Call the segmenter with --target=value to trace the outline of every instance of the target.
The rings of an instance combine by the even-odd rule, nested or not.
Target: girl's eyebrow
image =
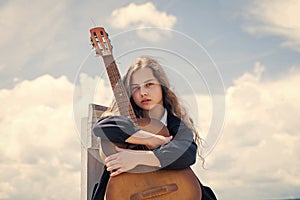
[[[147,83],[151,81],[156,81],[156,79],[152,78],[154,79],[149,79],[143,82],[143,83]],[[139,85],[141,84],[133,83],[129,85],[133,86],[135,85]]]

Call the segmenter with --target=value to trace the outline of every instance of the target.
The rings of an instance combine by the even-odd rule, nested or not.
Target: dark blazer
[[[161,146],[153,150],[153,152],[159,160],[161,165],[161,169],[181,169],[186,168],[190,166],[195,163],[196,159],[197,150],[197,146],[193,139],[193,135],[192,131],[188,128],[182,120],[172,114],[168,113],[167,120],[167,127],[170,133],[173,137],[172,141]],[[128,138],[140,129],[133,124],[131,120],[126,117],[122,116],[108,116],[100,119],[95,125],[93,129],[94,134],[102,139],[106,139],[112,142],[117,143],[125,143],[126,139]],[[104,196],[108,180],[109,180],[109,173],[105,168],[102,177],[98,185],[94,187],[94,192],[92,200],[100,200],[104,199]],[[200,183],[202,189],[202,193],[208,193],[203,190],[208,190],[210,196],[203,198],[209,194],[203,194],[202,200],[216,199],[213,193],[210,188],[204,186]]]
[[[166,169],[179,169],[186,168],[194,164],[196,160],[197,146],[193,138],[193,134],[191,130],[177,117],[171,114],[168,114],[167,119],[167,127],[169,131],[169,134],[173,136],[172,141],[153,150],[154,153],[159,160],[161,164],[161,168]],[[139,128],[133,125],[132,121],[126,117],[122,116],[106,116],[108,117],[101,118],[95,125],[93,129],[95,135],[103,139],[107,139],[112,142],[119,143],[125,143],[126,139],[139,130]]]

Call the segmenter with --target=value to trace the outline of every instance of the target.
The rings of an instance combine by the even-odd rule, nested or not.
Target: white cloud
[[[102,79],[98,77],[91,77],[84,73],[81,73],[78,78],[78,82],[75,86],[73,97],[73,107],[75,123],[77,127],[77,130],[81,130],[81,119],[88,116],[88,104],[93,103],[104,106],[109,106],[111,103],[113,95],[112,90],[110,87],[109,83],[106,82]]]
[[[300,11],[300,1],[296,0],[284,0],[286,1],[278,0],[256,0],[252,5],[247,12],[250,21],[257,20],[260,24],[250,24],[245,27],[247,31],[253,34],[259,34],[276,35],[281,36],[286,40],[281,44],[294,49],[300,51],[300,26],[299,22],[300,16],[299,9]]]
[[[202,170],[199,164],[196,168],[204,183],[212,186],[221,199],[262,199],[299,197],[300,175],[298,168],[300,164],[298,143],[300,142],[299,128],[300,108],[300,95],[296,86],[300,84],[300,71],[293,68],[287,73],[276,79],[263,80],[261,76],[266,68],[257,62],[252,73],[247,73],[235,80],[234,85],[227,89],[226,100],[227,107],[225,124],[221,140],[220,140],[212,153],[207,158],[207,163],[208,171]]]
[[[31,81],[24,81],[17,84],[12,90],[0,90],[0,108],[1,112],[0,123],[0,199],[80,199],[80,139],[74,128],[72,101],[73,90],[74,86],[63,76],[56,79],[48,75],[45,75]]]
[[[300,110],[299,104],[300,96],[295,86],[300,84],[300,73],[294,68],[277,79],[262,80],[262,75],[266,69],[257,62],[252,73],[247,73],[236,79],[234,85],[228,89],[226,94],[227,110],[225,125],[221,138],[214,150],[206,159],[208,170],[201,170],[199,163],[195,166],[197,174],[204,184],[210,185],[221,199],[241,199],[275,198],[299,196],[300,178],[298,167],[300,163],[299,155],[300,151],[299,145],[300,139],[298,132],[300,126],[298,122]],[[34,80],[20,82],[12,90],[0,90],[0,109],[2,114],[0,118],[0,199],[80,199],[80,144],[79,137],[74,128],[72,100],[73,96],[80,97],[73,94],[74,85],[64,77],[54,78],[48,75],[44,75]],[[88,95],[99,104],[105,104],[111,101],[101,94],[111,94],[109,87],[97,78],[92,78],[82,73],[80,79],[82,94]],[[201,100],[201,114],[199,118],[204,129],[208,129],[212,111],[210,97],[202,96],[196,99]]]
[[[0,109],[2,113],[0,120],[0,152],[1,156],[0,165],[0,199],[78,199],[80,175],[79,171],[80,165],[80,142],[74,130],[72,110],[72,93],[73,85],[64,77],[55,79],[47,74],[31,81],[24,81],[16,85],[15,89],[9,90],[0,90],[0,96],[1,102]],[[67,194],[65,191],[74,191]],[[66,188],[63,192],[60,188]]]
[[[169,15],[165,12],[159,11],[152,2],[148,2],[143,4],[138,5],[134,3],[129,4],[128,6],[117,9],[113,11],[111,16],[110,21],[111,26],[116,28],[123,29],[136,28],[140,29],[138,32],[138,36],[144,39],[152,41],[157,41],[163,38],[163,36],[169,36],[171,32],[164,31],[162,32],[156,29],[142,29],[148,27],[156,27],[164,29],[172,29],[177,21],[176,17],[172,15]],[[163,35],[160,34],[163,33]]]

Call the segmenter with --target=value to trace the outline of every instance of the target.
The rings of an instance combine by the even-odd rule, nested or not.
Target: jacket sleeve
[[[118,143],[125,143],[126,139],[130,137],[131,135],[140,130],[137,126],[134,125],[132,121],[128,118],[124,116],[105,116],[107,117],[100,118],[94,126],[93,129],[94,134],[102,139],[110,140],[111,142]]]
[[[172,121],[170,126],[168,128],[170,133],[173,137],[172,141],[161,146],[153,150],[155,156],[159,159],[162,169],[181,169],[186,168],[190,166],[195,163],[196,159],[197,146],[193,139],[193,134],[191,130],[180,120],[177,117],[176,120]],[[126,143],[127,138],[128,138],[135,133],[140,130],[140,129],[133,124],[131,120],[126,117],[122,116],[108,116],[100,119],[95,125],[93,129],[94,134],[102,139],[110,140],[111,142],[118,143]],[[170,123],[168,120],[168,124]]]
[[[179,123],[169,129],[171,135],[175,136],[172,141],[163,145],[158,148],[153,150],[154,153],[159,160],[161,165],[161,169],[181,169],[186,168],[190,166],[195,163],[196,159],[197,150],[197,146],[193,138],[193,132],[182,122]]]

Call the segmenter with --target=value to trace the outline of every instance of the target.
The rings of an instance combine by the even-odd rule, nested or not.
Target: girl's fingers
[[[106,164],[108,171],[115,169],[117,169],[119,166],[120,165],[116,162],[111,162]]]
[[[109,175],[112,176],[116,176],[122,173],[122,171],[117,170],[113,172]]]
[[[118,155],[117,153],[115,154],[113,154],[107,157],[106,157],[104,161],[105,161],[105,163],[109,162],[113,160],[116,160]]]
[[[107,170],[110,171],[115,170],[113,169],[117,169],[121,166],[120,165],[117,159],[109,157],[108,156],[105,160],[105,165],[107,166]]]
[[[112,171],[111,172],[110,176],[116,176],[126,171],[124,168],[120,167],[121,168],[118,168]]]
[[[114,167],[112,166],[113,167],[109,167],[108,166],[107,171],[113,171],[117,169],[118,169],[118,167]]]

